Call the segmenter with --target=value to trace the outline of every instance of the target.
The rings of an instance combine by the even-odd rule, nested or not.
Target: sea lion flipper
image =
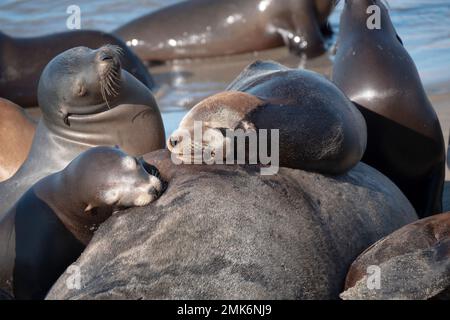
[[[325,51],[324,38],[313,9],[309,10],[306,7],[305,10],[296,10],[297,13],[292,15],[294,30],[288,34],[287,43],[286,42],[286,37],[283,38],[290,51],[299,54],[305,54],[309,57],[314,57],[324,53]]]
[[[290,30],[281,28],[276,29],[277,33],[281,36],[285,44],[291,52],[297,55],[305,54],[309,57],[314,57],[319,55],[323,53],[325,49],[323,38],[319,27],[315,21],[311,19],[310,25],[306,26],[303,24],[294,30]]]

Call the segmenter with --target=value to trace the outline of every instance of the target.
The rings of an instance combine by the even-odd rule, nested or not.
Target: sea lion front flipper
[[[305,7],[307,8],[295,9],[293,10],[292,19],[293,30],[288,30],[281,28],[277,28],[277,32],[282,36],[283,40],[288,47],[290,51],[298,55],[305,54],[309,57],[314,57],[320,55],[325,52],[324,38],[317,20],[317,17],[313,8]],[[295,5],[305,6],[301,2]]]

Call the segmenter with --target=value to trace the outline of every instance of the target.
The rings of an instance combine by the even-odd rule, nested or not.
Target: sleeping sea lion
[[[191,109],[182,120],[178,128],[170,137],[167,143],[169,150],[184,162],[195,159],[206,152],[221,160],[234,155],[235,151],[229,148],[233,139],[229,134],[237,133],[239,129],[249,134],[255,132],[261,142],[261,135],[278,130],[279,140],[271,142],[267,149],[272,153],[279,148],[279,166],[314,171],[327,174],[343,174],[359,162],[364,152],[366,143],[366,128],[364,119],[358,110],[337,87],[323,76],[314,72],[289,68],[271,61],[258,61],[248,66],[228,87],[227,91],[212,96],[202,101]],[[200,125],[204,134],[199,141],[195,139],[196,123]]]
[[[156,168],[124,153],[119,149],[108,147],[95,147],[83,153],[72,161],[64,170],[50,175],[40,180],[27,191],[0,221],[0,288],[11,294],[17,299],[42,299],[53,284],[69,265],[77,259],[91,239],[97,227],[119,208],[148,205],[162,193],[164,184],[160,179]]]
[[[114,36],[105,32],[84,30],[74,30],[45,36],[25,38],[14,38],[5,34],[0,31],[0,52],[2,53],[0,57],[0,97],[8,99],[18,104],[23,107],[34,107],[38,105],[37,94],[38,83],[42,72],[49,61],[59,54],[73,47],[84,46],[92,48],[98,48],[107,44],[117,45],[122,49],[123,55],[120,57],[123,68],[133,75],[146,86],[151,89],[155,86],[153,80],[145,66],[133,52],[121,40]]]
[[[334,6],[334,0],[229,0],[225,1],[207,0],[192,0],[177,3],[163,8],[132,21],[117,29],[114,33],[120,37],[144,60],[163,61],[174,59],[211,57],[256,51],[280,46],[284,44],[297,53],[303,53],[312,58],[325,52],[324,37],[331,32],[327,20]]]

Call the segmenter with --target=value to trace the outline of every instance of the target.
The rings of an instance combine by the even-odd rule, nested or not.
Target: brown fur
[[[5,99],[0,98],[0,181],[4,181],[11,177],[20,167],[27,157],[31,146],[35,131],[36,125],[21,107]]]

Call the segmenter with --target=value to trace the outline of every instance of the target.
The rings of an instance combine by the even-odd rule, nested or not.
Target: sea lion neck
[[[49,206],[55,213],[58,218],[73,235],[78,235],[77,239],[86,245],[90,240],[89,227],[90,223],[88,213],[83,212],[87,206],[86,200],[81,198],[78,194],[81,190],[74,190],[68,186],[74,185],[70,178],[64,171],[62,171],[46,177],[37,183],[33,188],[35,195]],[[65,195],[65,197],[61,199],[61,195]],[[85,214],[85,220],[83,214]]]
[[[122,145],[125,131],[129,137],[133,136],[137,140],[142,132],[148,132],[152,128],[142,119],[153,112],[149,106],[141,104],[137,105],[127,104],[121,104],[111,109],[93,115],[73,115],[69,117],[69,121],[70,125],[66,125],[62,121],[56,123],[44,118],[41,120],[51,135],[61,143],[65,144],[70,143],[84,147],[101,146],[99,145],[109,146]],[[134,154],[135,150],[130,149],[125,146],[126,150]]]
[[[33,186],[33,190],[38,198],[44,202],[56,213],[58,217],[71,232],[74,227],[73,222],[69,217],[79,212],[84,210],[82,202],[78,201],[78,197],[74,197],[73,194],[76,191],[68,188],[67,179],[65,175],[59,172],[44,178]],[[62,194],[67,196],[63,199],[58,195]]]

